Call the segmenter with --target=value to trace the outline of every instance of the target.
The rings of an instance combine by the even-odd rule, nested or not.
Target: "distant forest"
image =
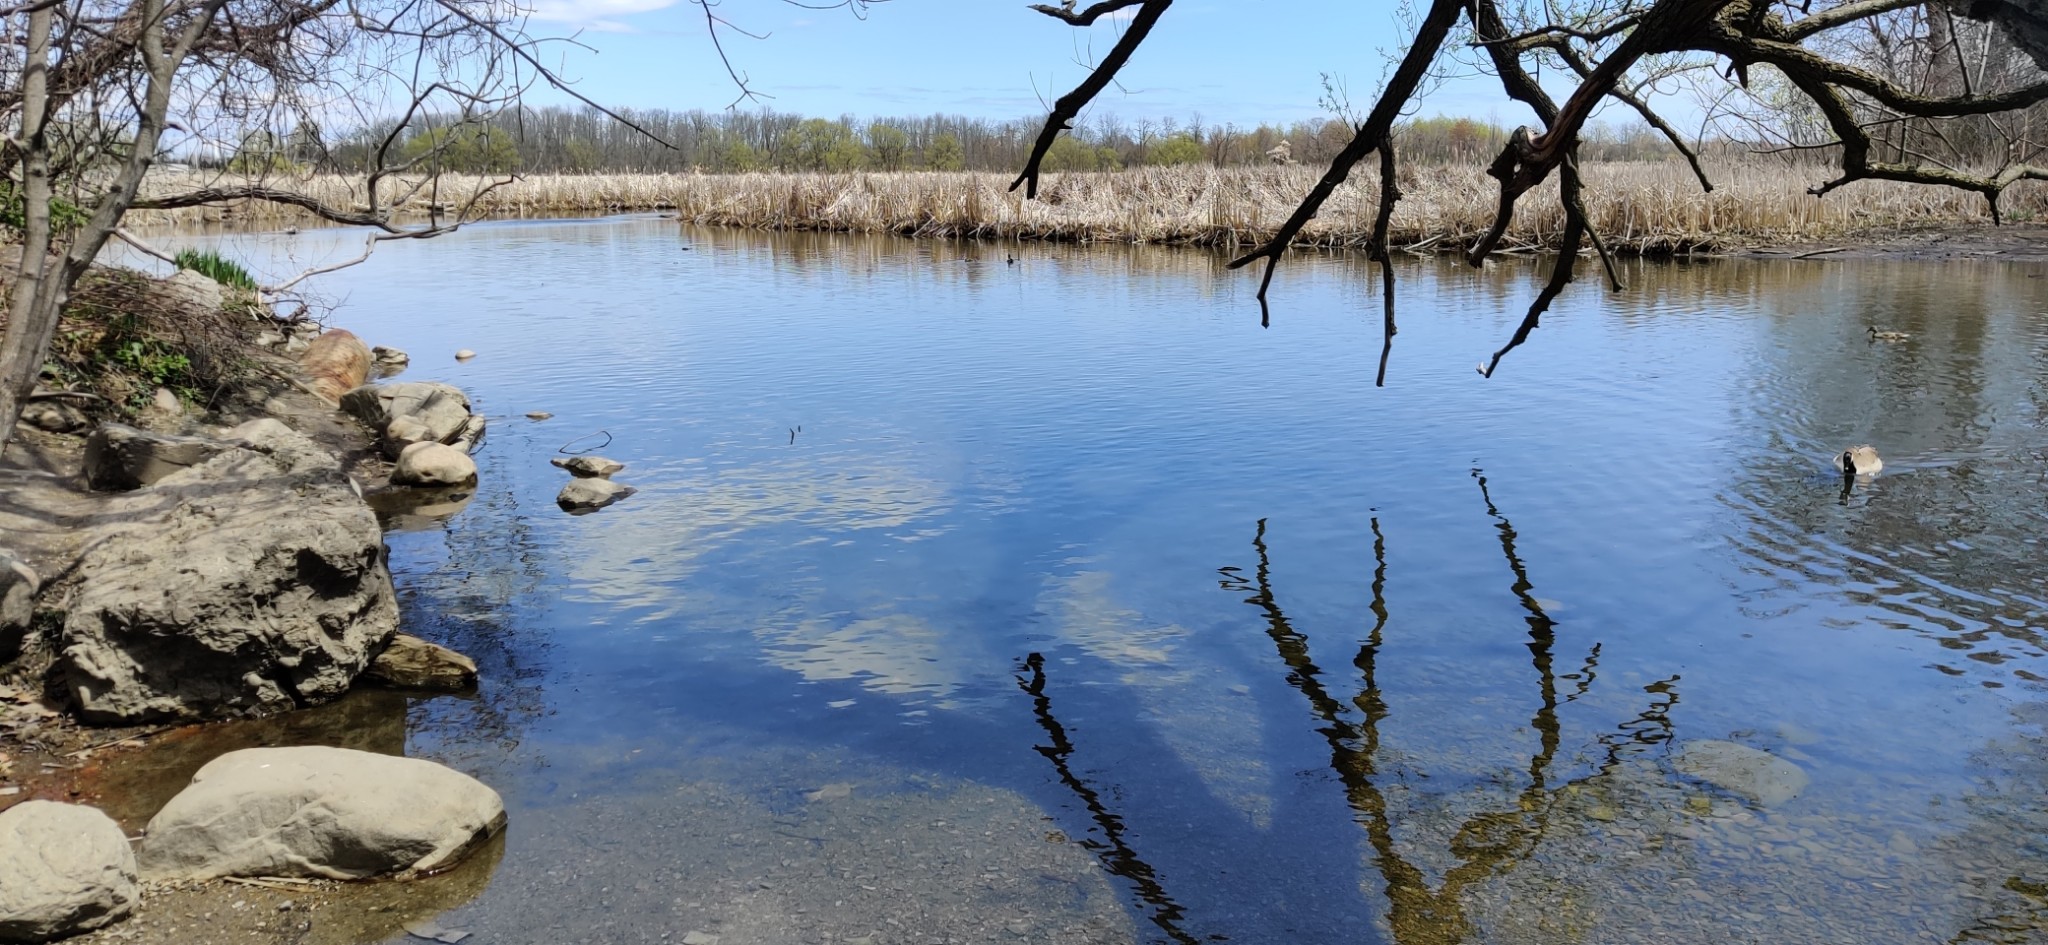
[[[549,108],[502,114],[484,123],[422,118],[401,129],[391,124],[328,137],[309,122],[285,132],[247,132],[233,151],[186,157],[196,163],[247,171],[296,169],[349,173],[372,167],[381,148],[389,158],[434,160],[439,170],[472,173],[674,173],[679,172],[980,170],[1013,172],[1024,163],[1043,118],[997,121],[942,115],[912,118],[826,119],[767,111],[621,111],[645,135],[592,109]],[[1112,170],[1136,166],[1204,164],[1223,166],[1294,162],[1325,165],[1350,139],[1354,130],[1342,120],[1320,120],[1251,127],[1209,124],[1196,115],[1184,121],[1097,119],[1060,138],[1044,165],[1050,171]],[[1500,149],[1508,131],[1492,124],[1465,118],[1433,117],[1406,121],[1395,139],[1405,160],[1425,162],[1484,161]],[[1673,156],[1668,143],[1645,126],[1594,126],[1588,130],[1579,154],[1587,161],[1662,160]]]

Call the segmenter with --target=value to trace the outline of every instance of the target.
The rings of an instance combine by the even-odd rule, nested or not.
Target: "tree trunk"
[[[47,140],[48,71],[53,8],[44,4],[29,14],[23,75],[23,104],[20,148],[23,166],[23,239],[4,340],[0,340],[0,450],[11,437],[23,406],[32,391],[57,325],[63,279],[52,271],[50,202],[52,197]]]

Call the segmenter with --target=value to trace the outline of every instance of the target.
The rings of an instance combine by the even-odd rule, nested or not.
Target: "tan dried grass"
[[[699,224],[746,228],[888,233],[935,237],[1248,246],[1270,237],[1322,173],[1318,168],[1296,167],[1184,167],[1049,175],[1036,202],[1008,190],[1009,175],[973,172],[865,172],[838,174],[613,174],[529,176],[482,195],[475,209],[493,216],[551,216],[660,210]],[[1820,199],[1806,193],[1827,171],[1758,160],[1709,165],[1716,190],[1704,193],[1683,163],[1597,163],[1586,167],[1589,209],[1597,230],[1621,251],[1651,254],[1830,239],[1907,227],[1989,223],[1982,197],[1947,188],[1864,180]],[[1395,246],[1461,246],[1490,225],[1498,188],[1476,165],[1443,165],[1404,169],[1390,237]],[[1360,246],[1368,236],[1377,201],[1377,174],[1363,169],[1338,191],[1299,237],[1302,246]],[[1524,198],[1504,243],[1509,249],[1551,246],[1563,223],[1551,184]],[[305,220],[302,211],[252,203],[234,207],[134,213],[136,225]],[[339,176],[316,176],[270,186],[289,186],[341,206],[360,203],[360,182]],[[2014,220],[2048,217],[2048,185],[2027,183],[2010,190],[2001,206]],[[167,174],[152,178],[151,189],[164,193],[193,183],[188,177]],[[473,193],[477,179],[443,178],[442,195]],[[424,213],[424,199],[406,208]]]

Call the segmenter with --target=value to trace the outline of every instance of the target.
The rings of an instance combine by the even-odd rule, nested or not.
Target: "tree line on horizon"
[[[645,133],[592,108],[521,109],[470,123],[423,115],[401,128],[393,121],[328,138],[309,122],[285,132],[246,132],[233,152],[187,155],[189,163],[246,172],[303,170],[350,173],[398,159],[417,157],[441,170],[465,173],[689,173],[1013,170],[1029,155],[1042,119],[991,120],[951,115],[829,119],[773,111],[621,110],[617,113]],[[1252,126],[1205,123],[1199,115],[1183,120],[1098,118],[1062,136],[1045,159],[1047,170],[1071,172],[1182,165],[1236,166],[1284,163],[1327,164],[1354,134],[1351,124],[1334,118]],[[1406,120],[1399,131],[1404,154],[1425,164],[1478,160],[1499,149],[1511,130],[1473,118],[1440,116]],[[1582,153],[1592,161],[1667,160],[1670,148],[1649,126],[1598,125],[1589,130]]]

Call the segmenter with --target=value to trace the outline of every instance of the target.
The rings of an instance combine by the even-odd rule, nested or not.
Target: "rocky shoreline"
[[[125,939],[124,919],[226,895],[242,900],[250,888],[300,892],[275,913],[290,913],[339,880],[419,877],[448,870],[492,842],[505,825],[504,804],[488,786],[436,763],[386,753],[325,746],[245,747],[208,760],[174,795],[157,801],[135,845],[135,805],[99,794],[85,773],[119,767],[121,754],[202,723],[303,712],[367,687],[414,692],[472,690],[478,669],[467,657],[402,632],[383,536],[391,518],[444,518],[460,510],[477,484],[472,451],[487,429],[462,390],[442,383],[371,381],[404,369],[403,352],[370,349],[348,332],[266,314],[224,345],[256,368],[250,381],[202,411],[168,389],[122,400],[78,385],[40,395],[0,460],[0,785],[0,942],[42,942],[93,931]],[[139,302],[208,314],[250,303],[187,271],[161,282],[124,276]],[[312,926],[273,915],[270,927],[301,937]],[[122,824],[92,804],[126,812]]]

